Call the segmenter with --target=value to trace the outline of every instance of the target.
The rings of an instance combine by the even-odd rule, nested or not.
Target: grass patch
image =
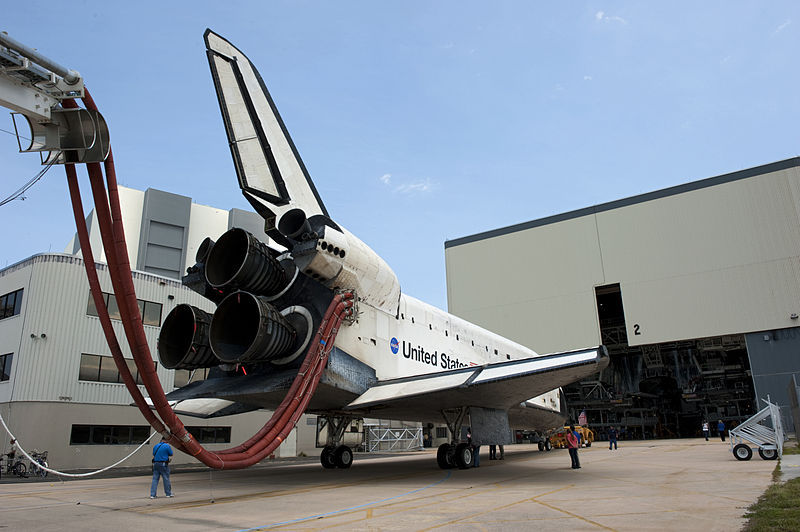
[[[742,532],[770,532],[783,531],[792,532],[800,530],[800,478],[795,478],[783,483],[778,482],[780,474],[780,465],[778,465],[773,473],[774,482],[759,499],[756,503],[749,507],[747,512],[744,516],[748,521]],[[800,454],[797,446],[793,445],[789,453],[787,447],[784,447],[784,454],[796,454]]]

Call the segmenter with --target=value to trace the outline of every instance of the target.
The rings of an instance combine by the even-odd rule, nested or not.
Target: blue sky
[[[195,202],[222,208],[248,208],[238,189],[204,53],[203,32],[208,26],[243,50],[259,69],[332,217],[379,252],[397,272],[405,292],[446,309],[444,241],[766,163],[798,155],[800,3],[788,1],[758,2],[491,2],[459,1],[356,2],[338,1],[123,2],[87,0],[73,5],[42,1],[14,2],[3,9],[1,30],[82,75],[109,124],[120,183],[139,189],[150,187],[191,196]],[[54,168],[20,200],[0,207],[0,224],[3,228],[0,268],[42,251],[61,251],[75,233],[62,168]],[[0,199],[7,197],[39,170],[37,155],[17,153],[15,138],[0,131]],[[9,116],[0,113],[0,130],[14,129]]]

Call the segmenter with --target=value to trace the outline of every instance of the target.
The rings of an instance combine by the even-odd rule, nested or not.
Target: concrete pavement
[[[572,471],[566,449],[540,453],[533,445],[507,445],[505,461],[488,461],[488,449],[484,445],[480,469],[442,471],[435,466],[435,450],[372,459],[360,454],[350,470],[324,470],[316,460],[273,463],[244,471],[194,471],[172,474],[176,498],[149,500],[149,475],[74,481],[0,483],[0,523],[11,530],[64,531],[92,529],[182,531],[207,530],[233,531],[252,530],[591,530],[641,531],[646,530],[740,530],[743,513],[768,488],[777,462],[754,458],[746,463],[735,460],[726,443],[695,439],[621,442],[619,450],[611,451],[601,442],[579,452],[583,468]]]

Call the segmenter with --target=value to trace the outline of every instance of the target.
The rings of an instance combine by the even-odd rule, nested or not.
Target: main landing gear
[[[324,428],[327,428],[327,444],[322,450],[320,457],[320,461],[322,466],[327,469],[346,469],[350,468],[353,462],[353,452],[350,447],[341,443],[343,441],[345,431],[350,424],[353,418],[349,416],[324,416],[319,418],[317,429],[318,433]]]
[[[466,469],[472,467],[475,458],[472,446],[465,442],[457,442],[455,438],[461,433],[461,427],[468,410],[466,407],[449,410],[442,410],[441,413],[447,425],[450,432],[454,439],[453,443],[445,443],[439,446],[437,453],[437,463],[441,469],[451,469],[456,467],[460,469]]]
[[[450,469],[457,467],[460,469],[466,469],[473,466],[474,457],[473,448],[467,443],[461,443],[454,444],[446,443],[439,446],[437,453],[437,463],[441,469]]]
[[[323,448],[320,456],[320,460],[323,467],[327,469],[332,469],[336,468],[345,469],[349,468],[352,464],[353,458],[353,451],[346,445],[341,445],[337,446],[329,445]]]

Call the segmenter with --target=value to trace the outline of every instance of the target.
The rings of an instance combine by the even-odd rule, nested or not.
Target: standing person
[[[570,425],[570,429],[566,436],[566,443],[571,460],[572,464],[572,469],[577,469],[581,468],[578,456],[578,451],[579,441],[573,425]]]
[[[709,441],[709,426],[708,422],[704,420],[702,426],[703,435],[704,435],[706,441]]]
[[[609,442],[609,450],[612,450],[612,445],[615,451],[617,449],[617,445],[618,435],[616,429],[612,426],[609,430],[608,432]]]
[[[161,441],[153,447],[153,474],[150,492],[150,498],[155,500],[160,476],[163,477],[165,495],[169,498],[173,497],[170,479],[170,472],[169,465],[170,457],[174,454],[171,446],[166,442],[166,438],[162,437]]]
[[[496,454],[496,444],[490,444],[489,447],[489,459],[491,460],[495,460],[497,459]]]
[[[725,430],[726,428],[724,422],[720,419],[718,422],[718,426],[717,426],[720,437],[723,442],[725,441]]]
[[[499,460],[504,460],[504,445],[498,445],[500,453]]]

